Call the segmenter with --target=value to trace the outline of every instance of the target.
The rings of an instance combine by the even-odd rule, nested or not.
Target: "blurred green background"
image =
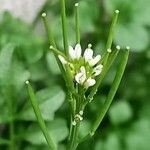
[[[29,25],[20,19],[14,17],[6,11],[0,21],[0,150],[11,149],[11,145],[14,150],[48,150],[46,143],[36,121],[31,105],[29,104],[28,97],[25,87],[25,81],[29,79],[34,87],[39,104],[44,118],[51,133],[53,138],[59,145],[59,150],[64,150],[68,133],[69,112],[67,103],[65,100],[65,84],[60,73],[59,69],[53,56],[49,51],[49,46],[44,29],[40,15],[45,10],[48,14],[50,23],[57,43],[60,49],[62,48],[62,36],[60,15],[59,0],[52,1],[48,0],[40,11],[33,23]],[[79,146],[78,150],[150,150],[150,60],[150,0],[144,0],[80,0],[80,17],[81,43],[84,49],[91,42],[96,53],[101,53],[106,43],[108,33],[112,17],[113,12],[116,8],[120,10],[120,14],[114,38],[114,45],[118,44],[122,47],[129,45],[131,49],[129,61],[123,78],[117,93],[109,111],[103,121],[93,139],[86,141]],[[83,122],[81,128],[81,137],[87,133],[106,97],[113,79],[114,74],[118,63],[116,61],[106,77],[102,87],[98,92],[94,100],[86,109]],[[68,33],[70,46],[75,44],[74,7],[75,0],[66,0]]]

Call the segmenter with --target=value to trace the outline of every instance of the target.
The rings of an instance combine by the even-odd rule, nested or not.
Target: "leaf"
[[[22,88],[23,89],[25,81],[27,81],[30,77],[30,73],[25,67],[23,63],[17,60],[15,60],[12,62],[11,75],[12,73],[11,77],[11,81],[9,81],[13,86],[13,87],[15,90],[17,92],[21,92]],[[17,93],[15,93],[17,94],[19,93]]]
[[[60,74],[60,70],[57,63],[55,56],[51,53],[47,53],[47,54],[46,58],[48,66],[50,70],[53,74]]]
[[[104,150],[104,142],[102,140],[98,140],[95,145],[95,146],[94,150]]]
[[[47,127],[52,138],[56,143],[63,141],[67,136],[69,132],[68,130],[66,121],[62,119],[57,119],[53,121],[47,123]],[[24,138],[27,141],[33,144],[38,145],[46,144],[46,141],[42,133],[37,124],[32,124],[27,130],[25,135]]]
[[[29,63],[33,63],[40,59],[43,55],[43,50],[42,46],[43,44],[43,40],[35,34],[33,32],[31,26],[28,25],[24,22],[18,19],[13,18],[10,13],[6,12],[8,13],[4,13],[3,17],[2,22],[0,25],[0,31],[1,35],[0,42],[2,45],[6,45],[8,42],[13,43],[16,45],[17,52],[20,54],[21,58],[26,60]]]
[[[110,133],[107,138],[105,142],[104,148],[105,147],[104,149],[107,150],[113,149],[114,150],[121,150],[121,147],[120,140],[116,133]]]
[[[91,122],[87,120],[85,120],[81,122],[79,132],[81,137],[83,137],[88,134],[89,130],[90,132]]]
[[[4,46],[0,52],[0,81],[1,83],[3,79],[8,75],[10,67],[11,67],[12,57],[14,50],[14,45],[12,44],[8,44]]]
[[[51,87],[53,88],[49,88],[41,90],[36,93],[36,95],[40,109],[42,113],[42,115],[45,121],[46,120],[53,120],[55,112],[60,108],[65,99],[65,94],[63,90],[60,87],[56,86]],[[36,120],[33,109],[32,108],[30,104],[28,103],[23,109],[19,115],[19,119],[24,120],[31,120],[35,121]]]
[[[94,22],[96,20],[96,16],[97,18],[99,11],[98,13],[98,9],[97,5],[98,6],[96,2],[93,3],[91,0],[86,0],[88,1],[81,1],[79,7],[79,18],[80,28],[82,33],[92,32],[95,31],[95,27]]]
[[[118,102],[117,102],[111,106],[109,113],[109,116],[112,123],[117,125],[118,124],[125,123],[127,120],[128,122],[130,118],[131,120],[132,114],[132,110],[128,102],[124,101],[120,101]]]
[[[150,148],[150,143],[149,145],[150,137],[150,121],[145,119],[142,119],[133,124],[132,128],[129,131],[125,139],[126,143],[127,150],[149,150]]]
[[[146,27],[145,29],[145,25],[150,25],[149,17],[148,14],[150,13],[150,9],[148,5],[148,0],[142,0],[144,1],[139,0],[135,0],[134,3],[132,1],[128,0],[105,0],[104,3],[107,11],[109,15],[113,15],[112,14],[116,8],[120,10],[118,25],[115,36],[115,43],[121,45],[121,46],[125,46],[129,45],[131,47],[131,51],[140,52],[148,48],[149,42],[149,37]]]
[[[137,24],[131,24],[129,25],[118,25],[117,28],[115,35],[115,40],[116,44],[123,45],[121,46],[125,47],[129,45],[131,47],[131,51],[140,52],[144,50],[148,47],[149,43],[148,33],[146,29],[144,27],[136,25]]]

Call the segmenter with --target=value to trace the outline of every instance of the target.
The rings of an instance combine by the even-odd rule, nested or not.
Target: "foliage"
[[[57,66],[54,62],[53,55],[47,51],[48,44],[44,43],[45,39],[34,33],[32,27],[6,13],[0,23],[0,148],[5,150],[10,143],[11,135],[13,133],[14,149],[31,150],[46,150],[48,149],[38,126],[35,120],[34,114],[28,102],[24,84],[25,81],[30,78],[37,92],[37,96],[41,102],[40,107],[44,107],[42,112],[47,123],[49,130],[53,132],[52,136],[59,144],[59,150],[65,149],[66,138],[68,134],[68,125],[65,120],[69,120],[68,112],[65,111],[68,106],[65,101],[65,86]],[[150,150],[150,103],[149,99],[150,95],[150,83],[149,79],[150,73],[150,62],[149,35],[150,31],[149,28],[150,24],[148,16],[149,12],[149,1],[144,0],[144,2],[139,0],[135,2],[128,0],[124,1],[116,0],[105,0],[103,3],[91,0],[84,1],[82,0],[80,9],[81,13],[86,18],[80,20],[82,36],[81,42],[85,45],[87,45],[86,41],[92,40],[97,52],[101,51],[104,47],[104,43],[106,43],[106,36],[109,28],[112,12],[116,8],[120,10],[121,14],[114,42],[123,46],[126,44],[131,46],[131,54],[127,69],[114,102],[108,114],[101,126],[101,130],[95,135],[93,140],[84,142],[79,149],[108,150],[112,149],[121,150]],[[81,136],[87,133],[96,115],[96,111],[102,106],[113,77],[115,66],[109,73],[101,90],[96,96],[96,100],[91,103],[86,110],[84,119],[81,129]],[[56,36],[56,40],[61,48],[62,43],[60,25],[60,20],[58,10],[58,1],[48,4],[45,8],[49,13],[52,26]],[[69,42],[75,45],[73,18],[74,18],[72,9],[73,1],[67,1],[68,16]],[[13,122],[14,127],[14,131],[9,133]],[[54,130],[57,126],[58,131]],[[49,105],[53,106],[51,110]]]

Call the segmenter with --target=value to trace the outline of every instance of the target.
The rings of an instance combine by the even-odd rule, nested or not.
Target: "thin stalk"
[[[47,35],[49,41],[52,46],[56,48],[57,47],[55,42],[54,37],[51,30],[48,20],[47,15],[48,14],[44,13],[42,15],[44,25]]]
[[[47,35],[48,39],[50,43],[50,45],[51,45],[55,48],[57,48],[54,38],[54,37],[51,30],[48,20],[46,13],[43,13],[42,16],[44,25]],[[62,64],[55,53],[54,54],[54,55],[56,59],[57,63],[62,74],[65,81],[66,81],[65,72],[65,71]]]
[[[126,65],[128,60],[129,52],[127,49],[122,56],[120,64],[117,71],[113,82],[110,90],[106,100],[103,106],[100,110],[98,114],[97,118],[93,125],[91,130],[84,138],[79,141],[82,142],[87,139],[91,137],[95,134],[95,132],[98,128],[107,112],[109,108],[116,93],[122,78]]]
[[[58,55],[56,56],[60,55],[65,58],[65,60],[69,62],[69,60],[66,56],[66,55],[56,48],[52,46],[48,47],[51,49],[49,50],[52,50],[54,54]]]
[[[72,130],[70,140],[68,145],[67,150],[75,150],[78,144],[78,136],[80,123],[76,123],[78,124],[74,126],[72,126]]]
[[[107,53],[107,50],[110,49],[111,49],[111,47],[113,39],[115,28],[118,18],[119,12],[119,10],[115,10],[114,14],[110,28],[110,29],[107,42],[106,45],[105,53]]]
[[[67,28],[66,17],[65,4],[65,0],[60,0],[61,10],[61,12],[62,26],[63,38],[64,48],[65,53],[68,57],[68,43]]]
[[[26,81],[27,90],[29,95],[30,99],[29,99],[33,108],[34,112],[40,127],[44,136],[46,140],[50,150],[56,150],[56,145],[50,135],[46,126],[40,110],[40,109],[36,100],[34,92],[31,85],[30,85],[29,81]]]
[[[80,33],[79,20],[79,8],[78,10],[79,3],[76,3],[75,6],[75,21],[76,35],[76,43],[80,43]]]
[[[68,144],[68,148],[67,146],[68,149],[66,150],[75,150],[76,149],[78,145],[78,141],[79,133],[80,122],[76,122],[78,123],[74,126],[72,125],[71,129],[71,133],[70,138]],[[77,99],[76,100],[76,114],[78,114],[82,107],[82,101],[81,101],[83,96],[84,90],[83,91],[81,86],[77,86],[79,95]]]
[[[1,139],[0,137],[0,145],[10,145],[10,141],[6,139]]]
[[[10,140],[9,138],[10,142],[9,148],[10,150],[15,149],[15,145],[14,136],[14,117],[13,119],[14,113],[14,108],[13,103],[11,100],[10,103],[9,109],[11,114],[10,115],[11,119],[9,123],[9,136]]]
[[[96,94],[97,90],[98,86],[99,87],[105,76],[109,70],[112,64],[117,56],[117,55],[119,51],[119,49],[114,50],[110,55],[109,54],[108,60],[102,71],[103,72],[99,75],[95,85],[93,86],[89,95],[88,94],[87,102],[91,101],[92,100],[94,95]]]
[[[15,148],[14,145],[14,123],[12,119],[9,126],[10,134],[10,145],[9,146],[10,150],[14,149]]]

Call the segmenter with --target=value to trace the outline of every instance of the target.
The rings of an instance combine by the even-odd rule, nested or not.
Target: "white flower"
[[[72,122],[73,127],[74,126],[77,124],[75,120]]]
[[[75,78],[76,82],[82,85],[85,81],[86,79],[86,71],[84,66],[81,66],[80,71],[80,72],[75,75]]]
[[[107,52],[110,53],[113,51],[109,48],[108,50],[107,48]]]
[[[69,54],[70,58],[74,60],[75,59],[79,59],[81,56],[82,51],[81,48],[80,44],[78,44],[74,47],[76,48],[74,50],[72,46],[69,46]]]
[[[79,120],[78,119],[81,121],[83,120],[83,118],[80,114],[76,114],[75,117],[75,119]]]
[[[89,60],[93,59],[93,50],[91,48],[87,48],[84,53],[84,58],[86,62],[91,61]]]
[[[79,111],[79,113],[82,117],[83,114],[83,110]]]
[[[97,55],[97,56],[93,58],[93,50],[91,48],[87,48],[84,53],[84,58],[86,62],[87,62],[92,66],[96,65],[100,60],[101,59],[101,55]]]
[[[95,79],[89,78],[88,78],[84,84],[85,87],[87,88],[94,85],[96,83]]]
[[[59,55],[58,56],[58,57],[62,64],[67,64],[67,62],[63,56]]]
[[[103,65],[99,64],[101,65],[96,66],[93,70],[94,74],[94,76],[98,76],[102,71],[103,67]]]
[[[89,61],[89,64],[92,66],[96,65],[100,60],[101,59],[101,55],[97,55],[97,56]]]

